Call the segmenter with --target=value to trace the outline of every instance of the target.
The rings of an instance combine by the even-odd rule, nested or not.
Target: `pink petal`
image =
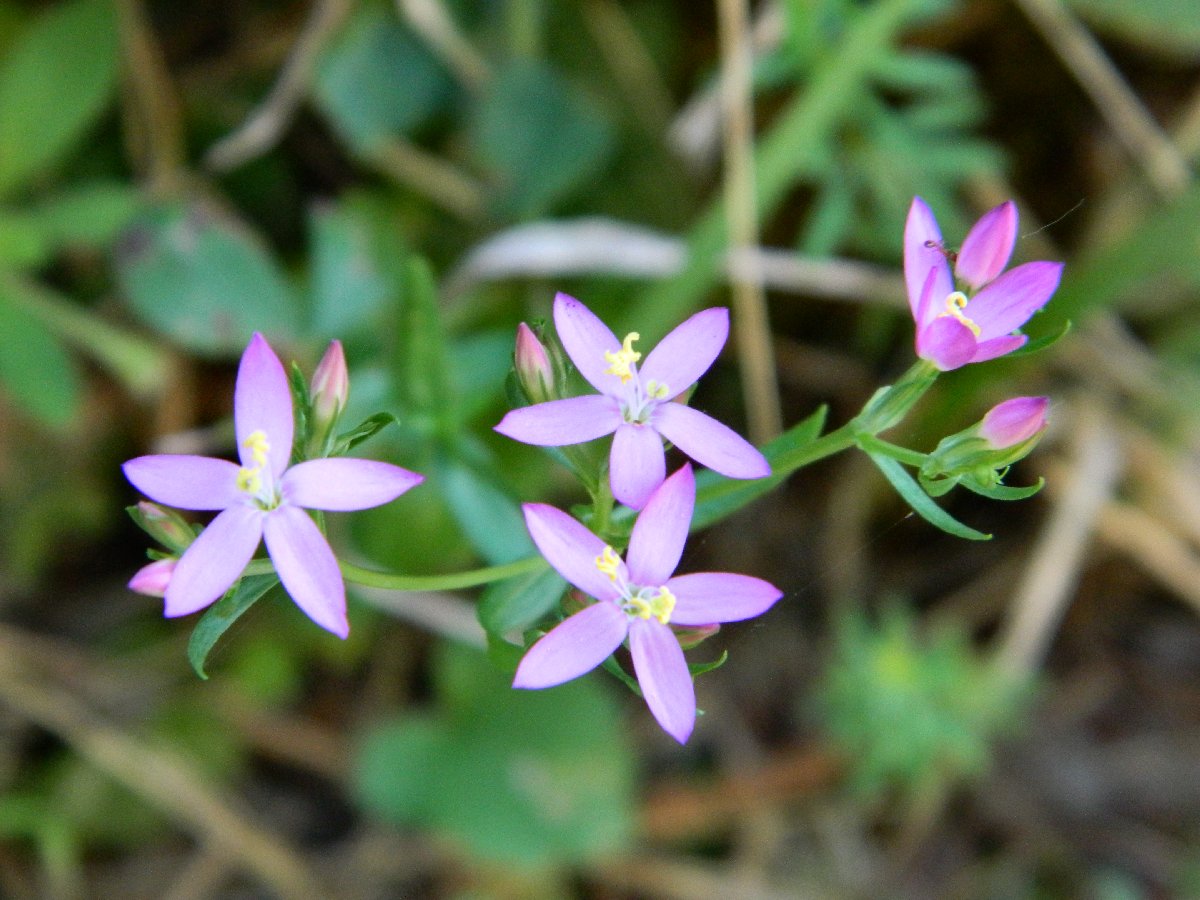
[[[300,609],[315,623],[344,639],[349,633],[344,585],[337,561],[324,536],[313,520],[300,507],[283,505],[266,515],[264,538],[272,561],[285,589]]]
[[[555,298],[553,313],[558,337],[571,360],[582,376],[601,393],[619,397],[625,394],[619,378],[604,371],[610,367],[604,352],[615,352],[621,349],[621,342],[606,325],[579,301],[560,292]]]
[[[596,561],[604,551],[604,542],[572,517],[553,507],[542,504],[524,504],[522,508],[529,533],[539,551],[556,571],[572,584],[587,594],[600,600],[615,601],[619,596],[619,591],[612,580],[597,568]],[[623,561],[619,563],[618,572],[620,578],[627,579],[627,570]]]
[[[128,480],[141,492],[152,499],[173,507],[190,510],[206,510],[223,509],[240,502],[241,496],[236,484],[239,466],[227,460],[183,454],[177,455],[152,455],[135,458],[123,464],[122,469]]]
[[[665,479],[665,455],[660,436],[654,428],[648,425],[623,424],[616,430],[610,456],[610,482],[614,497],[619,501],[639,511],[648,500],[650,495]]]
[[[782,597],[782,592],[769,582],[755,577],[729,573],[694,573],[671,578],[665,586],[675,597],[677,601],[669,621],[674,625],[695,626],[724,622],[740,621],[761,615]]]
[[[974,363],[982,362],[1003,356],[1016,350],[1023,346],[1029,339],[1024,335],[1009,335],[1003,337],[995,338],[978,344],[969,362]]]
[[[696,382],[713,364],[728,338],[729,328],[729,311],[719,307],[704,310],[694,315],[670,332],[646,357],[638,369],[643,386],[652,381],[668,387],[669,396],[676,396]]]
[[[391,464],[371,460],[352,458],[324,458],[306,461],[287,470],[281,481],[281,488],[284,498],[290,503],[305,508],[335,511],[349,511],[365,509],[389,502],[424,480],[423,476]]]
[[[1008,271],[989,284],[970,300],[964,313],[981,328],[979,341],[985,341],[1008,334],[1025,324],[1031,316],[1046,304],[1059,285],[1063,264],[1043,261],[1024,264]]]
[[[694,688],[682,649],[670,629],[654,619],[635,619],[630,623],[629,636],[632,660],[641,690],[651,712],[664,730],[681,744],[686,743],[693,729],[696,710]]]
[[[1018,217],[1015,205],[1012,201],[1007,201],[991,210],[978,220],[967,235],[958,254],[955,270],[956,276],[976,291],[997,277],[1003,270],[1011,256],[1017,235]]]
[[[659,432],[694,460],[728,477],[746,479],[766,477],[771,473],[770,465],[760,451],[731,429],[703,413],[679,403],[663,403],[656,408],[652,422]]]
[[[1049,398],[1044,396],[1036,397],[1016,397],[998,404],[986,413],[979,426],[979,434],[996,449],[1004,449],[1026,441],[1045,426]]]
[[[255,333],[241,359],[235,388],[234,409],[235,426],[239,456],[245,466],[253,467],[255,463],[244,443],[255,430],[265,433],[269,446],[268,457],[272,473],[277,477],[286,469],[292,449],[294,427],[292,397],[287,376],[281,362],[261,334]]]
[[[916,197],[911,204],[904,231],[904,272],[910,308],[916,322],[922,322],[918,314],[921,295],[931,271],[934,271],[932,290],[934,296],[945,297],[954,290],[952,277],[942,246],[942,236],[932,212],[920,197]]]
[[[691,522],[695,499],[695,482],[691,466],[686,464],[668,478],[653,492],[635,523],[631,535],[626,559],[632,583],[643,586],[658,586],[664,584],[674,572],[682,555]]]
[[[251,505],[238,503],[219,513],[188,548],[176,566],[166,590],[164,614],[169,617],[187,615],[205,607],[219,599],[242,573],[258,546],[263,531],[263,513]]]
[[[526,653],[516,671],[513,683],[513,688],[536,689],[556,686],[586,673],[600,664],[618,648],[625,638],[628,628],[628,618],[615,603],[600,601],[567,618],[536,642]]]
[[[583,396],[550,401],[512,410],[495,427],[496,431],[515,440],[539,446],[559,446],[580,443],[612,433],[623,420],[616,401],[608,396],[590,394]]]
[[[942,371],[953,370],[971,361],[976,349],[975,337],[968,327],[951,316],[942,316],[934,319],[928,326],[917,331],[917,352],[919,356],[932,362]]]

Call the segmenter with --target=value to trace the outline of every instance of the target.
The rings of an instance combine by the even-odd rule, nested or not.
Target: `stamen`
[[[646,383],[646,393],[648,398],[662,400],[669,398],[669,387],[664,383],[660,383],[652,379]]]
[[[605,370],[605,374],[615,375],[624,383],[628,382],[633,376],[632,365],[641,359],[641,353],[633,350],[632,343],[640,339],[640,335],[636,332],[631,332],[624,339],[622,349],[614,353],[610,351],[604,351],[605,360],[611,365]]]
[[[255,430],[246,439],[243,443],[243,446],[250,450],[253,458],[259,467],[265,466],[267,464],[270,445],[266,435],[262,430]]]
[[[595,558],[595,564],[598,570],[609,577],[610,580],[615,582],[618,577],[619,566],[621,561],[620,558],[611,546],[605,545],[603,552],[599,556]]]
[[[624,607],[626,613],[637,618],[646,619],[655,618],[664,625],[669,624],[670,617],[676,604],[676,599],[672,593],[664,587],[645,589],[636,595],[629,598]],[[655,591],[649,596],[644,595],[646,590]]]
[[[969,301],[966,295],[960,291],[955,291],[947,296],[945,303],[946,312],[942,314],[954,318],[972,331],[975,337],[979,337],[981,333],[980,327],[962,312],[967,306]]]
[[[249,494],[256,495],[260,492],[262,487],[261,472],[261,465],[260,467],[248,468],[243,467],[239,469],[236,481],[236,485],[238,489]]]

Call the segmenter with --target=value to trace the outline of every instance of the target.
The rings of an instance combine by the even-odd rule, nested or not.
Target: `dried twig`
[[[729,246],[733,249],[755,247],[759,244],[756,202],[753,143],[753,96],[751,84],[751,53],[746,0],[718,0],[719,37],[721,49],[725,212]],[[769,323],[761,272],[745,264],[732,283],[733,305],[736,316],[735,335],[750,437],[756,443],[763,444],[782,432],[782,420]]]
[[[280,139],[306,96],[318,58],[326,45],[338,31],[353,7],[354,0],[317,0],[277,79],[261,105],[257,107],[238,129],[213,145],[205,156],[205,167],[217,172],[229,171],[269,151]]]
[[[1059,56],[1097,108],[1117,137],[1143,169],[1158,191],[1167,196],[1175,196],[1187,186],[1192,174],[1182,156],[1129,86],[1095,39],[1071,14],[1059,0],[1014,0]]]
[[[462,34],[445,5],[437,0],[395,0],[398,11],[424,39],[468,88],[479,88],[490,76],[489,66],[486,61]]]
[[[1043,658],[1077,582],[1084,555],[1104,506],[1109,500],[1123,469],[1123,454],[1110,421],[1098,407],[1084,406],[1078,407],[1070,474],[1038,541],[1014,597],[1011,617],[1001,636],[997,655],[1000,666],[1013,673],[1025,673],[1033,670]]]

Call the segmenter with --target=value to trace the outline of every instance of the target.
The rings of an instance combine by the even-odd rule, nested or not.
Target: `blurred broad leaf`
[[[528,533],[518,504],[493,477],[477,470],[464,461],[456,459],[439,466],[438,483],[458,524],[472,545],[490,565],[502,564],[532,555],[536,552]]]
[[[582,679],[545,691],[512,691],[507,677],[496,672],[482,654],[463,648],[442,646],[435,663],[436,692],[440,708],[436,714],[405,717],[370,730],[359,748],[355,778],[357,793],[364,806],[392,822],[428,826],[466,845],[477,857],[526,866],[566,863],[615,851],[630,838],[632,827],[632,750],[619,726],[616,705],[593,679]]]
[[[613,128],[587,97],[575,91],[557,71],[537,62],[517,61],[498,72],[476,109],[471,135],[477,156],[492,173],[499,188],[498,213],[520,218],[539,214],[586,181],[597,178],[614,145]]]
[[[484,592],[479,602],[477,614],[481,624],[490,634],[500,636],[525,629],[537,622],[552,610],[567,588],[565,580],[552,569],[548,567],[540,571],[519,576],[492,584]]]
[[[200,207],[175,204],[152,209],[127,231],[117,251],[117,274],[126,301],[144,322],[196,353],[207,355],[233,355],[241,351],[256,330],[284,339],[299,333],[300,310],[294,293],[280,268],[259,240],[247,230]]]
[[[453,83],[439,61],[425,47],[398,19],[394,9],[379,3],[365,3],[319,62],[314,87],[316,103],[353,149],[367,154],[392,137],[406,135],[429,120],[453,95]]]
[[[115,87],[118,57],[118,43],[114,4],[107,0],[80,0],[56,5],[23,32],[0,61],[0,195],[8,194],[56,163],[73,148],[108,103]]]
[[[310,218],[311,242],[311,331],[314,336],[328,339],[343,338],[368,325],[378,318],[392,292],[392,286],[376,260],[371,230],[375,222],[358,213],[352,205],[321,206],[313,210]]]
[[[52,332],[36,317],[18,305],[10,294],[11,286],[0,280],[0,385],[29,412],[47,424],[62,427],[68,424],[77,411],[81,388],[78,374],[72,359]]]
[[[111,243],[139,210],[141,202],[138,192],[130,185],[105,181],[78,184],[19,209],[0,209],[0,267],[31,268],[45,265],[62,247],[77,246],[104,247]]]

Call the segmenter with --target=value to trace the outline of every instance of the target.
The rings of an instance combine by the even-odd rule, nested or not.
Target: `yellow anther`
[[[662,400],[669,398],[669,389],[667,385],[652,379],[646,385],[646,393],[649,398]]]
[[[647,597],[642,592],[630,598],[625,605],[625,611],[629,614],[642,619],[656,618],[659,622],[665,625],[669,623],[670,617],[676,604],[676,599],[671,592],[664,587],[658,587],[653,595]]]
[[[980,336],[981,330],[979,326],[963,313],[969,301],[966,295],[960,291],[955,291],[947,296],[945,304],[946,311],[942,315],[953,317],[972,331],[976,338]]]
[[[621,561],[620,558],[611,546],[606,545],[602,553],[595,560],[595,564],[598,570],[609,577],[609,579],[615,582],[618,577],[619,566]]]
[[[641,353],[633,350],[632,343],[640,339],[640,335],[636,332],[631,332],[624,339],[622,349],[614,353],[610,351],[604,351],[605,360],[610,364],[604,373],[617,376],[624,383],[629,381],[633,376],[631,366],[641,358]]]
[[[239,469],[236,482],[238,489],[249,494],[258,494],[261,490],[262,485],[261,476],[261,467],[249,468],[244,467]]]
[[[259,467],[265,466],[268,460],[268,456],[270,449],[270,444],[264,432],[260,430],[256,430],[249,435],[243,443],[243,446],[250,450],[253,458]]]

